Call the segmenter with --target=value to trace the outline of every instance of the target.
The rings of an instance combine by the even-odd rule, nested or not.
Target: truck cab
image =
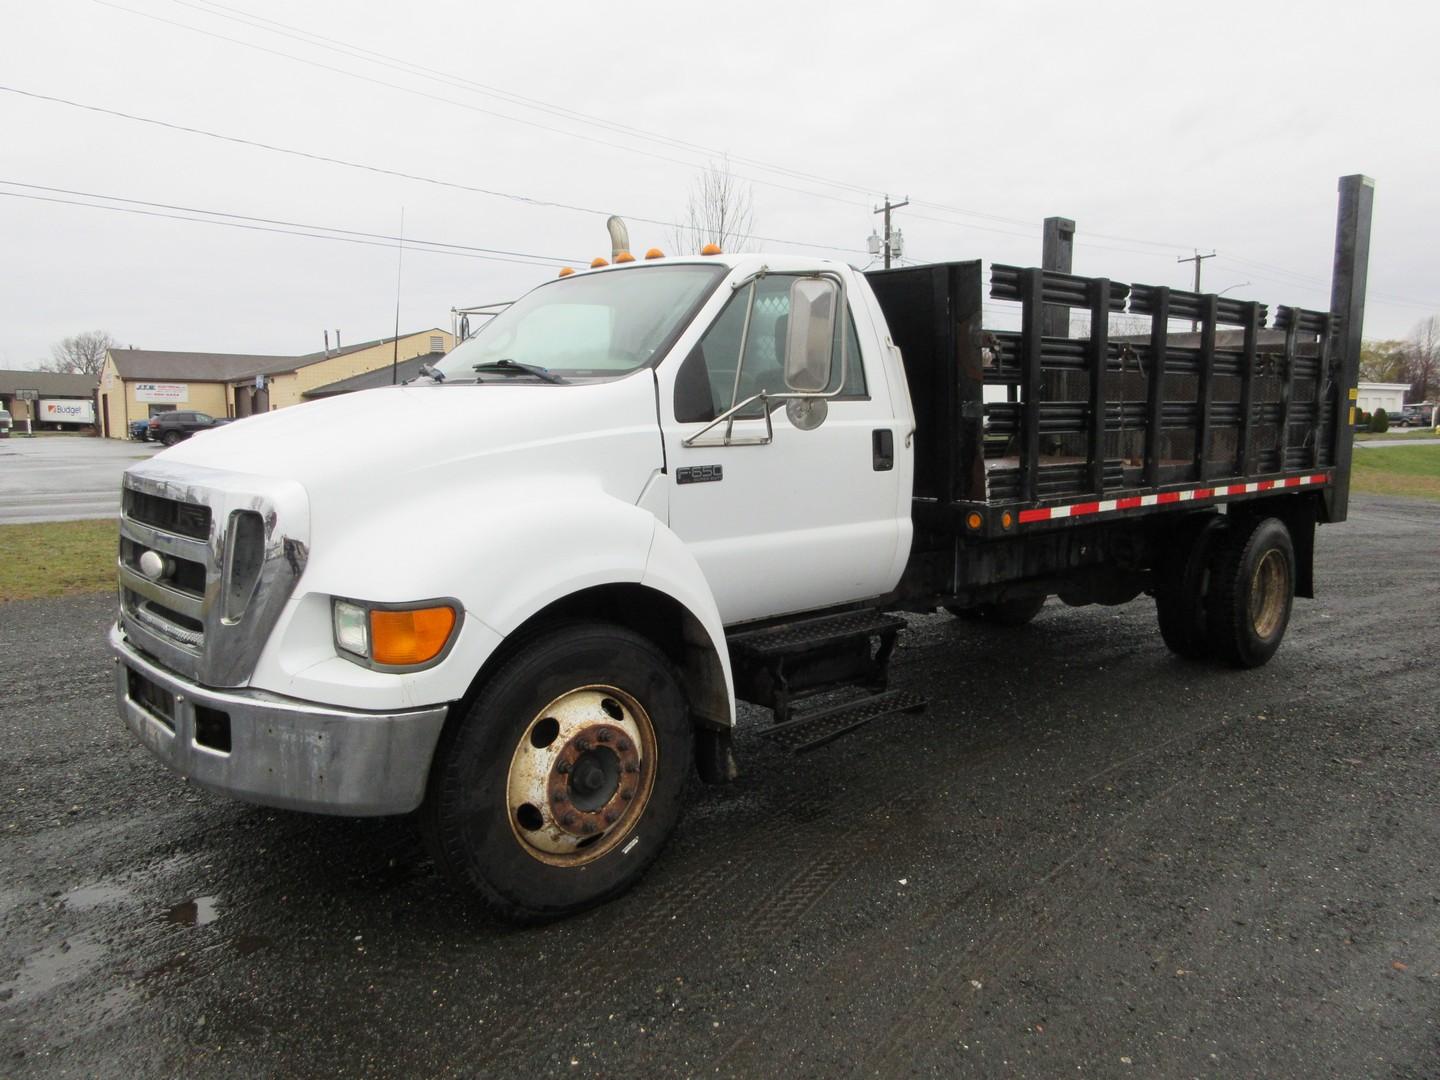
[[[909,557],[913,416],[898,355],[864,276],[842,264],[784,256],[720,255],[639,261],[566,275],[531,291],[416,382],[268,414],[176,446],[127,472],[120,558],[121,610],[111,638],[119,658],[117,692],[125,720],[152,752],[203,786],[253,801],[336,814],[402,814],[424,807],[434,834],[455,841],[446,867],[508,913],[547,913],[601,898],[631,878],[659,844],[619,852],[648,814],[661,819],[644,833],[662,836],[673,792],[623,786],[623,767],[672,785],[698,752],[709,775],[725,774],[736,703],[726,629],[788,614],[863,604],[893,591]],[[475,824],[466,791],[479,784],[505,790],[494,805],[542,884],[527,893],[508,876],[494,884],[498,854],[454,838]],[[593,677],[576,684],[576,633],[597,657]],[[488,701],[518,694],[521,717],[495,723]],[[552,657],[553,671],[506,674],[526,657]],[[628,662],[638,684],[615,685]]]

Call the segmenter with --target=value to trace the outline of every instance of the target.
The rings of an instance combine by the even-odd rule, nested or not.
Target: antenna
[[[398,384],[398,350],[401,292],[401,276],[403,268],[404,221],[405,209],[402,204],[400,216],[399,247],[397,257],[397,271],[394,334],[392,356],[392,385]]]

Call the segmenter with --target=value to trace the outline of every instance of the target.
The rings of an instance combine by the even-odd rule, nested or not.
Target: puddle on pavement
[[[59,943],[40,950],[24,958],[19,971],[14,978],[0,985],[0,1001],[10,1003],[34,998],[59,985],[72,981],[89,971],[104,955],[104,947],[89,934],[79,934]]]
[[[59,901],[66,907],[76,911],[86,911],[127,900],[132,894],[129,888],[118,884],[101,882],[73,888],[62,895]]]
[[[249,956],[271,945],[271,939],[262,935],[241,935],[232,940],[233,949],[241,956]]]
[[[203,927],[215,921],[219,916],[219,898],[213,895],[190,898],[174,905],[167,910],[163,918],[168,923],[193,928]]]

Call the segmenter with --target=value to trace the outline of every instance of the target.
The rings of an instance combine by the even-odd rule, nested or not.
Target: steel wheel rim
[[[588,685],[565,692],[536,713],[521,732],[511,759],[506,784],[506,815],[516,841],[529,856],[553,866],[580,866],[598,859],[625,842],[642,815],[653,789],[657,748],[654,727],[645,709],[633,696],[610,685]]]
[[[1252,578],[1249,602],[1249,610],[1252,626],[1258,637],[1268,640],[1276,633],[1283,619],[1288,597],[1288,570],[1285,558],[1280,551],[1272,549],[1265,554],[1257,565]]]

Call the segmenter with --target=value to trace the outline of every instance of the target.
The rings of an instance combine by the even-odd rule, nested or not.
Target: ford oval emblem
[[[166,567],[166,560],[158,553],[152,550],[146,550],[141,555],[138,561],[138,566],[142,574],[147,578],[153,581],[158,581],[164,574]]]

